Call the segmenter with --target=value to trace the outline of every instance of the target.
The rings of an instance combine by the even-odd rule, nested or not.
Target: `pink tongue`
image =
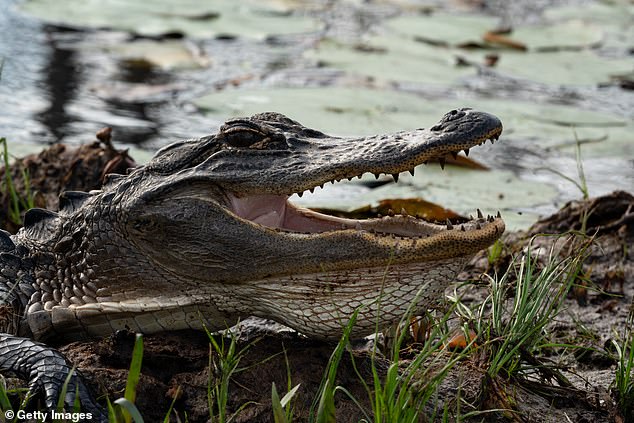
[[[318,219],[308,216],[294,208],[292,205],[287,205],[287,196],[271,195],[262,195],[243,197],[238,197],[229,195],[232,211],[240,217],[258,224],[271,228],[276,228],[305,233],[312,232],[322,232],[341,228],[341,224],[333,221]]]
[[[239,197],[230,196],[232,211],[242,218],[263,225],[274,228],[280,228],[283,222],[286,208],[286,196],[270,195],[257,195],[259,196]]]

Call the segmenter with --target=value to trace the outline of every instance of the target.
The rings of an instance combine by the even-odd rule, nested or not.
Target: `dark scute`
[[[54,252],[59,253],[64,253],[69,252],[72,248],[74,244],[74,242],[73,238],[69,236],[65,236],[56,243],[53,249]]]
[[[27,228],[36,226],[43,222],[51,220],[57,218],[58,214],[54,212],[44,209],[38,208],[34,208],[29,210],[25,213],[24,222],[24,226]]]
[[[69,211],[73,211],[81,207],[83,203],[92,195],[85,192],[77,191],[66,191],[61,194],[59,198],[59,206],[60,210]]]
[[[21,258],[13,254],[4,252],[0,254],[0,260],[10,268],[17,269],[21,268],[22,264],[22,262]]]
[[[0,229],[0,251],[4,252],[9,251],[11,251],[15,249],[15,245],[12,240],[9,232]]]
[[[38,239],[43,242],[47,242],[55,236],[56,232],[56,228],[60,221],[57,213],[42,209],[35,208],[27,211],[24,218],[24,229],[27,235],[28,236],[34,239]]]

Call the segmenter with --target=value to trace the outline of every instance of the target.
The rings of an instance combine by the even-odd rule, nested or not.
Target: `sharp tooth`
[[[465,232],[466,231],[464,225],[461,225],[460,228],[461,231]]]
[[[388,210],[388,216],[392,217],[396,214],[394,212],[391,208],[389,209]]]
[[[468,216],[469,220],[473,220],[473,216],[471,215]]]
[[[298,192],[297,195],[301,198],[303,195],[303,190],[302,192]]]
[[[354,178],[352,177],[348,177],[347,180],[350,181]]]
[[[375,179],[377,179],[381,176],[380,175],[379,173],[374,173]]]
[[[453,230],[453,226],[450,220],[448,218],[446,221],[446,225],[448,230]]]
[[[319,185],[322,190],[324,188],[324,184],[321,184]]]
[[[337,181],[335,182],[340,182],[341,180],[341,178],[339,178],[335,180]]]
[[[405,208],[401,208],[401,215],[406,216],[408,216],[408,214]]]
[[[457,159],[458,155],[457,153],[452,151],[451,154],[454,160]]]
[[[469,150],[468,148],[463,150],[466,156],[470,155],[469,154]]]
[[[415,173],[415,168],[413,168],[409,170],[409,172],[413,177]]]
[[[428,163],[428,161],[423,161],[423,164],[427,165]]]
[[[393,174],[392,175],[392,176],[394,180],[394,182],[398,182],[399,176],[399,174],[397,173]]]
[[[440,164],[441,169],[445,170],[444,169],[446,161],[445,158],[439,158],[438,160]]]
[[[309,190],[311,194],[314,193],[314,188],[310,188]]]
[[[483,217],[483,215],[480,209],[477,209],[477,215],[479,219],[482,219]]]
[[[497,213],[497,218],[501,218],[501,214],[499,210]]]

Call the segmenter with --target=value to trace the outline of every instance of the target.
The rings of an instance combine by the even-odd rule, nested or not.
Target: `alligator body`
[[[204,327],[214,331],[232,326],[238,319],[253,315],[276,320],[308,336],[323,339],[337,339],[353,310],[361,308],[352,336],[365,336],[374,331],[377,320],[382,327],[396,322],[413,303],[416,310],[424,310],[437,301],[460,268],[473,254],[494,242],[505,230],[502,218],[478,218],[460,225],[436,225],[405,214],[358,221],[328,216],[292,205],[287,197],[333,181],[369,173],[397,175],[418,165],[499,137],[503,126],[495,116],[466,109],[451,111],[434,127],[389,135],[355,138],[330,137],[276,113],[262,113],[249,118],[228,120],[215,135],[173,144],[160,150],[149,163],[126,176],[112,175],[101,190],[88,193],[68,192],[61,196],[59,213],[36,209],[26,213],[24,228],[16,235],[0,234],[0,296],[4,299],[0,312],[0,367],[32,380],[32,388],[44,389],[49,407],[56,402],[57,388],[69,369],[61,355],[32,340],[67,340],[106,336],[122,328],[144,333]],[[80,398],[98,409],[78,379]],[[70,389],[65,402],[72,404],[74,389]]]

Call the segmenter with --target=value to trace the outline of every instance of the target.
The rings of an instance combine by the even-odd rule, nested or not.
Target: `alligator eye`
[[[221,139],[227,144],[234,147],[248,147],[265,139],[268,136],[255,128],[244,125],[235,125],[221,128]]]

